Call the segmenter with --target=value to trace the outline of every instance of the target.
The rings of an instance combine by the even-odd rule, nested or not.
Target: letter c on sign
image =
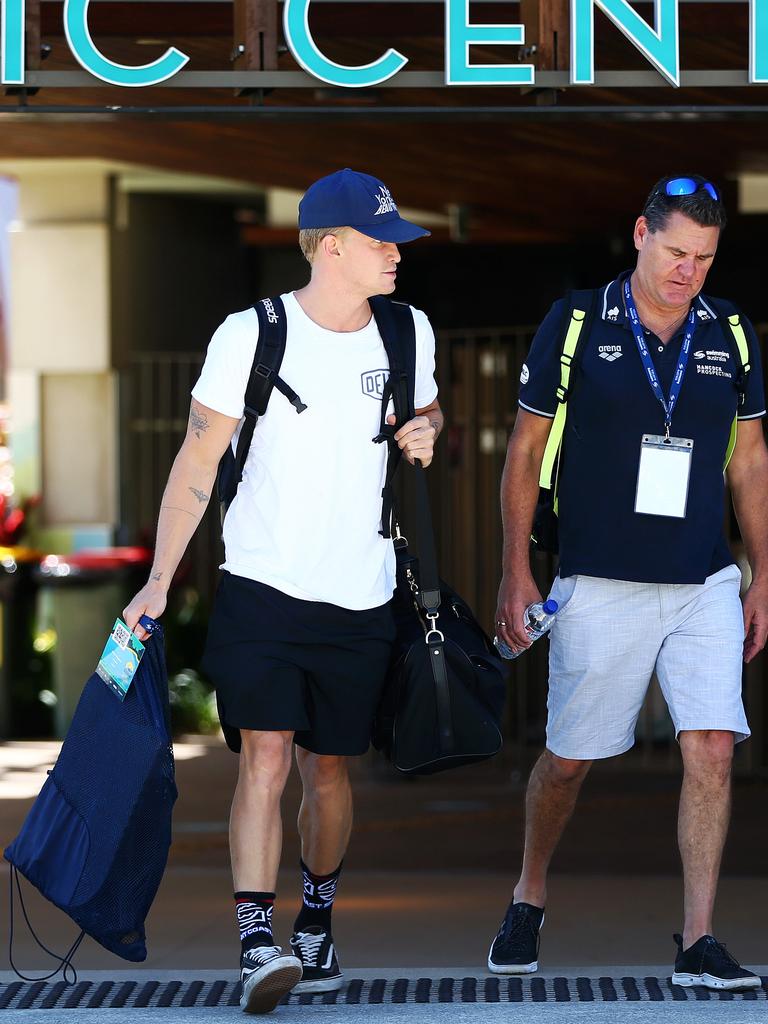
[[[160,58],[148,64],[137,66],[122,65],[105,58],[93,42],[88,27],[88,9],[90,0],[64,0],[64,27],[70,49],[80,65],[88,72],[108,84],[127,87],[144,87],[156,85],[174,76],[188,62],[189,57],[174,47],[170,47]]]
[[[283,19],[286,42],[297,63],[315,78],[335,86],[358,88],[374,86],[390,78],[404,67],[408,60],[399,52],[391,48],[377,60],[366,65],[352,67],[339,64],[330,60],[320,52],[311,34],[308,23],[308,16],[310,0],[284,0],[284,14]]]

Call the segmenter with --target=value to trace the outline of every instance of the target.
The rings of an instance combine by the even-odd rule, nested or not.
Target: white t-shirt
[[[320,327],[305,314],[292,292],[282,296],[286,311],[287,339],[280,375],[308,407],[301,415],[277,389],[273,389],[267,410],[257,423],[238,491],[224,522],[225,562],[220,567],[236,575],[257,580],[298,599],[320,601],[355,610],[380,606],[391,598],[395,584],[395,562],[392,542],[379,536],[388,445],[371,442],[380,427],[382,385],[388,376],[386,351],[374,319],[358,332],[337,333]],[[243,416],[244,396],[258,337],[258,317],[253,308],[230,315],[212,336],[201,375],[191,394],[202,405],[236,419]],[[416,344],[415,408],[427,408],[438,396],[434,375],[434,334],[425,313],[414,309]],[[232,441],[235,448],[239,427]]]

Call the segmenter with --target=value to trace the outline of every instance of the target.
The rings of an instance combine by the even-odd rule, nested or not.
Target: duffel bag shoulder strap
[[[415,416],[415,326],[410,305],[393,301],[384,296],[374,296],[369,301],[387,354],[389,365],[389,375],[382,391],[380,428],[374,441],[388,444],[388,454],[384,485],[382,491],[382,512],[380,534],[388,540],[392,535],[392,524],[394,509],[394,479],[403,453],[394,440],[395,431]],[[393,402],[396,422],[393,426],[386,423],[387,410],[390,398]]]
[[[596,302],[597,290],[570,292],[565,306],[568,313],[564,329],[560,359],[560,382],[556,391],[557,407],[545,448],[540,470],[539,484],[542,488],[551,489],[556,465],[562,444],[567,412],[567,404],[572,385],[573,372],[578,364],[578,358],[584,343],[588,337]]]
[[[441,592],[434,534],[426,475],[420,461],[416,459],[414,464],[415,476],[415,500],[419,563],[419,586],[417,600],[431,626],[425,637],[435,689],[436,709],[440,750],[444,756],[453,753],[455,743],[450,691],[445,654],[444,636],[439,627]]]

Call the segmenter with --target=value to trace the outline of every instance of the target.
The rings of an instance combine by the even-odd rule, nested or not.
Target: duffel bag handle
[[[439,613],[440,603],[440,584],[430,503],[425,472],[420,460],[416,458],[414,462],[415,482],[416,516],[419,562],[419,589],[418,600],[427,617],[431,619],[433,628],[435,628],[435,620]]]

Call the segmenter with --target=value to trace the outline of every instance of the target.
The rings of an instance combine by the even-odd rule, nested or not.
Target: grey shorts
[[[633,746],[636,723],[652,676],[655,670],[677,732],[692,730],[731,730],[737,743],[750,735],[742,700],[743,613],[739,594],[741,574],[734,564],[707,578],[704,584],[644,584],[582,576],[556,578],[549,596],[562,605],[550,634],[547,748],[561,757],[579,760],[604,758],[624,752]]]

